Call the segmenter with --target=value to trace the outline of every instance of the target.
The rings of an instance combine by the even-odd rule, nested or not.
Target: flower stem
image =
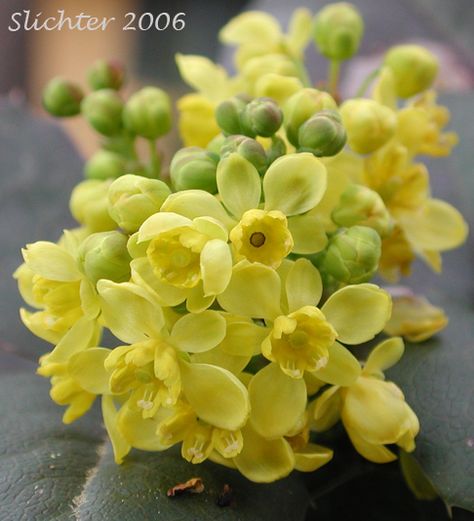
[[[152,139],[148,140],[149,146],[150,156],[149,169],[148,167],[150,177],[159,179],[161,170],[161,162],[160,157],[157,150],[155,140]]]
[[[355,97],[363,97],[368,88],[370,84],[379,74],[381,70],[380,66],[379,68],[374,69],[370,74],[369,73],[363,81],[356,93]]]
[[[340,76],[340,72],[341,62],[338,60],[330,60],[329,65],[329,71],[328,88],[329,92],[334,98],[338,98],[338,85]]]

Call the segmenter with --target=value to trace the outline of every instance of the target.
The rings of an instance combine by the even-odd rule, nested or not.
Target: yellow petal
[[[85,390],[94,394],[105,394],[109,392],[109,382],[110,374],[105,370],[104,365],[105,357],[106,359],[112,350],[98,347],[86,349],[73,355],[69,361],[68,366],[68,371],[72,378]]]
[[[366,441],[362,438],[354,431],[346,428],[349,437],[356,450],[365,458],[375,463],[387,463],[396,460],[397,456],[383,445],[381,444],[372,444]]]
[[[233,153],[218,162],[216,178],[218,189],[224,204],[231,214],[238,218],[246,211],[257,207],[260,201],[261,191],[261,183],[259,175],[256,169],[251,163],[238,153]]]
[[[271,44],[279,41],[281,34],[280,26],[277,20],[271,15],[261,11],[247,11],[233,18],[220,30],[219,35],[220,41],[226,44],[239,45],[246,43],[255,43],[260,45]]]
[[[322,381],[335,385],[342,386],[351,386],[361,374],[361,367],[359,362],[352,354],[349,350],[337,342],[336,342],[328,349],[329,357],[326,365],[313,374]]]
[[[378,344],[371,352],[364,366],[363,372],[368,375],[372,374],[376,375],[394,365],[400,360],[404,352],[404,345],[403,340],[399,337],[393,337],[395,338],[390,338]]]
[[[391,314],[391,299],[389,294],[374,284],[362,284],[346,286],[332,294],[322,308],[322,312],[337,331],[339,341],[348,344],[358,344],[370,340],[383,329]]]
[[[314,414],[313,431],[322,432],[329,429],[339,421],[342,408],[342,399],[339,390],[341,389],[337,386],[333,386],[326,390],[315,400],[313,408]]]
[[[124,458],[131,449],[131,445],[126,440],[119,430],[117,424],[117,411],[115,407],[113,399],[111,395],[103,395],[102,400],[102,413],[105,426],[113,447],[115,463],[119,464],[122,463]]]
[[[132,283],[116,283],[103,279],[98,282],[97,287],[101,300],[101,306],[105,323],[115,336],[124,342],[131,344],[158,337],[164,324],[164,318],[160,307],[156,304],[152,303],[146,291]]]
[[[293,253],[306,254],[316,253],[324,249],[328,241],[322,221],[318,216],[309,214],[291,217],[288,221],[288,226],[294,241],[294,245],[292,251]]]
[[[399,216],[399,221],[409,241],[416,249],[421,250],[443,251],[455,248],[465,241],[468,231],[468,226],[459,211],[449,204],[441,200],[435,199],[429,199],[417,213],[410,212],[404,213]]]
[[[200,94],[192,93],[180,98],[177,102],[177,107],[179,111],[179,132],[185,146],[196,146],[204,148],[221,132],[215,120],[214,114],[216,106],[216,102],[210,100]]]
[[[269,332],[267,328],[255,324],[249,320],[245,320],[242,316],[232,320],[228,319],[226,335],[221,344],[222,350],[229,355],[238,356],[251,356],[260,353],[260,348],[261,344]]]
[[[187,291],[187,295],[186,308],[191,313],[200,313],[204,311],[210,307],[213,303],[215,299],[215,295],[210,295],[208,296],[204,295],[202,280],[197,286]]]
[[[330,449],[316,444],[308,443],[304,449],[295,452],[295,469],[304,472],[311,472],[316,470],[332,460],[333,455],[333,451]]]
[[[265,210],[279,210],[289,216],[303,213],[315,207],[320,201],[326,189],[327,180],[326,169],[322,162],[310,153],[287,154],[273,162],[267,171],[263,181],[263,189],[265,196]]]
[[[212,365],[181,362],[182,387],[184,395],[197,415],[204,421],[212,425],[223,429],[232,430],[240,429],[246,423],[250,410],[249,400],[247,390],[243,384],[230,372]]]
[[[77,266],[75,259],[64,249],[54,243],[43,241],[39,241],[32,244],[28,244],[22,251],[23,257],[27,266],[36,274],[47,279],[61,281],[72,281],[81,279],[81,274]]]
[[[240,454],[235,457],[233,461],[240,472],[251,481],[263,483],[273,482],[286,476],[293,470],[295,462],[295,458],[292,450],[288,442],[282,438],[278,438],[274,440],[267,440],[254,431],[251,426],[247,425],[242,431],[244,439],[244,445]]]
[[[287,44],[293,53],[297,56],[301,55],[302,52],[308,43],[310,41],[313,29],[313,16],[310,10],[305,8],[299,8],[294,11],[290,20],[287,40]]]
[[[164,409],[160,409],[159,413],[153,418],[148,418],[144,419],[140,410],[136,410],[125,405],[118,414],[117,424],[121,434],[127,443],[138,449],[148,451],[161,451],[170,447],[170,445],[163,444],[161,439],[156,433],[157,427],[161,421],[165,418],[167,414],[170,414],[169,410]]]
[[[279,304],[281,283],[277,273],[273,269],[262,264],[256,263],[251,264],[246,261],[242,261],[234,267],[231,280],[225,291],[217,297],[219,303],[226,311],[248,317],[270,319],[280,314]]]
[[[183,351],[191,353],[197,353],[207,351],[215,347],[224,339],[226,332],[226,322],[219,312],[208,310],[198,314],[189,314],[185,315],[176,322],[171,332],[170,340],[174,346]]]
[[[159,212],[151,216],[144,221],[139,230],[139,242],[143,242],[148,241],[160,234],[169,230],[180,227],[188,226],[192,226],[192,221],[184,216],[168,211],[164,212]]]
[[[285,286],[288,303],[289,312],[295,311],[305,306],[316,306],[321,298],[322,292],[322,284],[321,277],[318,270],[306,259],[298,259],[292,266],[288,272],[286,277]]]
[[[257,433],[266,438],[273,439],[287,434],[295,425],[304,413],[307,401],[306,386],[304,380],[291,378],[282,372],[278,364],[271,363],[254,375],[249,385],[249,395],[252,414],[251,421],[253,427]]]
[[[206,243],[201,253],[200,258],[201,278],[202,276],[204,296],[211,296],[218,295],[224,291],[230,281],[232,273],[232,257],[230,249],[227,243],[222,240],[216,239],[212,239]]]
[[[189,85],[209,99],[214,99],[218,100],[227,95],[228,81],[227,71],[221,66],[214,63],[205,56],[177,54],[175,57],[179,72],[183,80]]]
[[[94,284],[85,278],[81,280],[80,287],[80,294],[81,306],[84,311],[85,316],[87,316],[90,320],[97,318],[100,312],[100,302]]]

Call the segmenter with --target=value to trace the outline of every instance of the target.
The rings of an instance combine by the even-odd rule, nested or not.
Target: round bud
[[[80,87],[57,76],[48,82],[43,91],[42,100],[44,108],[52,115],[58,117],[68,117],[80,114],[81,102],[83,98],[83,93]]]
[[[298,147],[298,133],[301,126],[304,123],[315,114],[327,109],[332,110],[337,110],[337,105],[333,98],[328,93],[320,91],[316,89],[306,88],[301,90],[289,98],[286,102],[283,109],[284,115],[284,124],[288,140],[296,147]]]
[[[91,234],[85,239],[79,248],[79,257],[82,264],[83,270],[87,278],[94,283],[101,279],[107,279],[116,282],[127,282],[130,278],[130,266],[131,258],[128,252],[127,247],[128,237],[122,233],[115,231],[110,231]]]
[[[92,232],[106,231],[115,229],[117,226],[114,220],[109,216],[107,197],[110,184],[110,181],[101,181],[92,179],[83,181],[73,189],[70,200],[70,210],[74,218],[81,224],[85,226]]]
[[[137,175],[127,174],[115,180],[110,186],[108,193],[108,208],[110,216],[114,219],[118,226],[127,232],[131,233],[135,232],[148,217],[159,211],[164,201],[171,194],[170,190],[166,184],[159,180],[146,178]]]
[[[417,94],[429,88],[433,83],[436,77],[438,70],[438,60],[431,52],[421,46],[408,44],[392,47],[386,54],[384,62],[392,71],[394,76],[396,93],[400,98],[408,98]]]
[[[276,133],[282,124],[283,116],[282,112],[276,103],[271,98],[256,98],[246,105],[241,114],[241,122],[243,133],[252,137],[256,135],[264,137],[270,137]]]
[[[236,152],[242,156],[255,166],[260,175],[263,175],[268,165],[268,161],[267,156],[263,147],[259,142],[252,138],[241,135],[235,135],[233,136],[229,136],[223,143],[220,150],[220,156],[223,158],[232,153]]]
[[[106,136],[113,136],[119,133],[122,129],[122,120],[123,102],[117,92],[111,89],[103,89],[91,93],[82,100],[81,109],[82,113],[91,126],[98,132]]]
[[[340,116],[336,111],[330,110],[326,110],[318,113],[313,116],[300,127],[298,134],[299,151],[304,152],[304,151],[313,153],[316,157],[327,157],[335,155],[342,150],[346,142],[346,133]]]
[[[391,109],[373,100],[369,99],[358,98],[348,100],[341,105],[340,111],[344,125],[346,129],[350,147],[356,152],[362,154],[370,153],[383,146],[386,142],[392,138],[396,131],[397,119],[395,112]]]
[[[373,276],[377,269],[381,253],[381,240],[376,231],[371,228],[360,226],[355,226],[341,231],[331,238],[327,247],[321,267],[324,272],[330,275],[338,281],[347,284],[355,284],[368,281]]]
[[[86,177],[90,179],[94,179],[103,180],[112,178],[114,179],[124,174],[125,172],[127,162],[125,158],[118,154],[107,150],[99,150],[86,163],[84,172]]]
[[[215,116],[217,123],[225,135],[229,135],[242,134],[241,119],[241,114],[246,106],[247,102],[240,98],[234,97],[219,104],[216,109]]]
[[[111,89],[118,90],[123,86],[125,74],[124,68],[119,62],[102,60],[97,60],[89,70],[87,76],[88,82],[92,90]]]
[[[393,223],[389,213],[381,197],[378,193],[363,185],[351,184],[342,194],[338,204],[334,209],[331,215],[333,222],[339,226],[348,227],[360,225],[372,228],[382,237],[388,236],[392,231],[393,227]]]
[[[123,115],[123,120],[126,128],[135,134],[153,140],[169,132],[171,128],[171,105],[169,97],[163,90],[155,87],[146,87],[133,94],[126,103]]]
[[[207,144],[206,149],[210,152],[219,156],[221,148],[226,139],[226,135],[225,137],[222,133],[220,133],[216,136]]]
[[[271,144],[266,153],[267,157],[267,162],[269,166],[273,161],[274,161],[287,153],[287,147],[285,142],[280,136],[274,135],[272,137]]]
[[[357,9],[349,3],[343,2],[331,4],[323,8],[316,16],[314,31],[314,36],[315,42],[320,52],[329,59],[338,61],[350,59],[358,50],[363,35],[364,27],[363,19]]]
[[[174,156],[170,165],[170,175],[173,186],[176,191],[191,189],[197,189],[204,190],[213,194],[217,192],[216,175],[217,165],[219,157],[217,155],[198,147],[189,147],[179,150]]]

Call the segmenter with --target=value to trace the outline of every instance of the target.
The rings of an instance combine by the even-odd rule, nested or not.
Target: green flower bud
[[[106,136],[112,136],[118,134],[122,128],[122,120],[123,102],[117,92],[111,89],[101,89],[90,94],[82,101],[81,108],[82,113],[91,126],[98,132]]]
[[[283,116],[282,112],[276,103],[271,98],[256,98],[246,105],[241,114],[241,125],[245,135],[254,136],[270,137],[276,133],[282,124]]]
[[[217,192],[216,175],[217,165],[219,157],[212,153],[198,147],[189,147],[179,150],[174,156],[170,165],[170,175],[173,186],[176,191],[191,189],[199,189],[204,190],[213,194]]]
[[[326,157],[336,155],[344,146],[346,142],[346,133],[340,116],[336,111],[330,110],[325,110],[314,115],[301,126],[298,133],[299,151],[304,152],[305,151],[313,153],[316,157]]]
[[[93,179],[82,181],[73,189],[70,200],[70,210],[74,218],[81,224],[85,226],[92,232],[107,231],[115,229],[117,226],[115,222],[110,216],[108,210],[108,201],[107,199],[110,181],[101,181]]]
[[[341,106],[340,110],[343,122],[348,134],[348,141],[350,146],[355,152],[363,154],[370,153],[376,150],[385,144],[388,140],[392,138],[396,130],[397,120],[395,112],[389,108],[373,100],[360,98],[346,101]]]
[[[286,102],[283,109],[284,115],[284,124],[288,140],[296,147],[298,147],[298,135],[301,125],[317,113],[327,109],[332,110],[337,110],[337,105],[333,98],[328,93],[320,91],[316,89],[309,88],[305,88],[292,95]]]
[[[137,175],[127,174],[115,180],[110,186],[108,193],[108,209],[110,215],[118,225],[122,229],[129,233],[135,232],[148,217],[159,211],[163,203],[171,192],[168,186],[163,182],[159,180],[146,178]]]
[[[118,90],[123,86],[125,74],[122,64],[113,61],[99,60],[92,65],[87,74],[89,86],[94,90],[109,89]]]
[[[123,117],[125,127],[133,133],[151,140],[153,140],[169,132],[171,128],[171,105],[169,97],[163,90],[155,87],[145,87],[130,97],[125,106]]]
[[[268,161],[267,156],[263,147],[258,141],[249,137],[241,135],[236,135],[227,137],[221,147],[220,152],[221,159],[232,153],[236,152],[242,156],[255,166],[260,175],[263,175],[268,165]]]
[[[94,154],[85,165],[85,176],[90,179],[104,180],[112,178],[114,179],[124,174],[126,170],[127,160],[118,154],[105,150],[100,150]]]
[[[206,148],[209,152],[214,154],[219,155],[220,153],[221,148],[226,139],[226,135],[225,137],[222,133],[216,136],[207,144]]]
[[[381,253],[381,240],[376,231],[371,228],[360,226],[354,226],[338,233],[331,238],[327,247],[322,264],[322,270],[338,281],[347,284],[355,284],[368,281],[373,276],[377,269]]]
[[[338,61],[350,59],[358,50],[363,35],[364,27],[363,19],[357,9],[349,3],[343,2],[327,5],[316,16],[314,34],[315,42],[320,52],[329,59]]]
[[[216,122],[222,130],[225,135],[231,135],[242,134],[241,115],[246,106],[247,102],[240,98],[234,97],[219,104],[215,113]]]
[[[267,161],[269,166],[273,161],[286,154],[287,148],[285,141],[281,137],[274,135],[272,138],[271,144],[266,153],[267,155]]]
[[[79,256],[85,274],[90,281],[94,283],[101,279],[107,279],[116,282],[127,282],[130,278],[130,266],[131,258],[128,252],[127,247],[128,236],[116,231],[95,233],[87,237],[81,245],[79,249]]]
[[[396,94],[402,98],[408,98],[417,94],[429,88],[433,83],[438,72],[438,60],[429,50],[417,45],[400,45],[391,48],[386,54],[384,62],[392,71],[394,75]]]
[[[49,81],[43,91],[42,100],[44,108],[52,115],[58,117],[68,117],[80,114],[81,102],[83,98],[83,93],[80,87],[59,77],[56,77]]]
[[[351,227],[357,225],[369,227],[373,229],[382,237],[388,236],[393,230],[393,222],[381,196],[376,192],[362,185],[352,184],[342,193],[338,204],[334,209],[331,215],[333,222],[339,226],[346,227]]]

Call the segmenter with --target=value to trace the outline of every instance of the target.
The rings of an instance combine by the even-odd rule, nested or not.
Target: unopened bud
[[[357,9],[349,3],[343,2],[331,4],[323,8],[316,16],[314,35],[315,42],[320,52],[329,59],[338,61],[350,59],[358,50],[363,35],[364,27],[363,19]]]
[[[106,180],[107,179],[114,179],[124,174],[125,172],[127,161],[123,156],[107,150],[100,150],[94,154],[85,165],[85,176],[90,179]]]
[[[314,115],[301,126],[298,133],[298,150],[302,152],[310,152],[319,157],[326,157],[333,156],[342,150],[346,142],[346,133],[341,118],[337,112],[333,110],[325,110]]]
[[[365,226],[374,229],[382,238],[387,236],[393,231],[393,222],[387,209],[380,195],[369,188],[362,185],[352,184],[342,194],[338,204],[334,209],[331,215],[333,222],[339,226],[346,227],[351,227],[357,225]]]
[[[433,83],[436,77],[438,70],[438,60],[432,53],[423,47],[416,45],[400,45],[392,48],[387,52],[384,62],[392,71],[394,76],[396,93],[400,98],[409,98],[429,88]]]
[[[145,87],[130,97],[125,106],[123,117],[124,123],[126,128],[135,134],[151,140],[159,137],[167,133],[171,128],[171,105],[169,97],[163,90],[155,87]]]
[[[70,202],[70,209],[73,216],[79,223],[85,226],[92,232],[106,231],[115,229],[117,226],[115,222],[109,215],[107,197],[110,184],[110,181],[101,181],[93,179],[83,181],[76,186],[72,192]]]
[[[283,118],[282,112],[276,103],[271,98],[256,98],[246,105],[241,115],[241,122],[244,133],[252,137],[256,136],[269,137],[275,134],[281,126]]]
[[[93,90],[109,89],[118,90],[123,86],[125,74],[122,64],[113,61],[97,60],[88,71],[88,83]]]
[[[306,88],[301,90],[289,98],[286,102],[283,109],[284,115],[284,124],[288,140],[296,147],[298,147],[298,135],[300,127],[309,119],[317,113],[327,109],[332,110],[337,110],[337,105],[333,98],[328,93],[320,91],[316,89]]]
[[[171,192],[167,185],[163,182],[159,180],[146,178],[138,175],[126,174],[115,180],[110,186],[108,193],[108,208],[110,216],[114,219],[118,226],[127,232],[131,233],[135,232],[148,217],[159,211],[163,203]]]
[[[124,282],[129,280],[130,276],[130,264],[131,258],[128,252],[127,247],[128,236],[116,231],[95,233],[87,237],[81,245],[79,249],[79,257],[82,263],[83,269],[85,274],[89,280],[94,283],[101,279],[107,279],[116,282]]]
[[[173,186],[176,191],[191,189],[199,189],[204,190],[213,194],[217,192],[216,173],[219,156],[198,147],[188,147],[178,151],[173,158],[170,165],[170,175]]]
[[[376,150],[385,144],[388,140],[392,138],[396,130],[397,120],[395,112],[391,109],[373,100],[360,98],[349,100],[343,103],[340,109],[343,122],[347,132],[349,145],[355,152],[363,154],[370,153]]]
[[[274,161],[287,153],[287,147],[285,142],[280,136],[274,135],[272,137],[271,144],[266,153],[267,157],[267,162],[269,166],[273,161]]]
[[[44,108],[52,115],[58,117],[68,117],[80,114],[81,102],[83,98],[83,93],[80,87],[59,77],[56,77],[49,81],[43,91],[42,99]]]
[[[326,250],[322,265],[322,270],[338,281],[347,284],[355,284],[368,281],[373,276],[377,269],[381,253],[381,240],[378,234],[371,228],[360,226],[353,226],[334,235],[330,240]]]
[[[255,166],[260,175],[263,175],[268,165],[268,161],[267,156],[263,147],[258,141],[249,137],[241,135],[236,135],[227,137],[221,147],[220,152],[221,159],[234,152],[236,152],[242,156]]]
[[[111,89],[103,89],[91,93],[82,101],[81,108],[82,113],[92,127],[98,132],[106,136],[113,136],[119,133],[122,128],[122,120],[123,102],[117,92]]]
[[[215,116],[218,124],[225,135],[229,135],[242,134],[241,119],[241,114],[245,107],[247,102],[240,98],[234,97],[219,104],[216,110]]]

